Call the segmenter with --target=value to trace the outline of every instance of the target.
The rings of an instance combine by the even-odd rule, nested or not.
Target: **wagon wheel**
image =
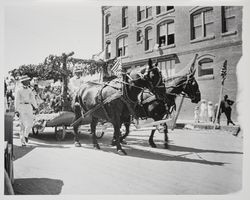
[[[58,130],[57,126],[55,126],[55,136],[57,141],[61,141],[64,140],[66,133],[66,127],[64,124],[61,129]]]

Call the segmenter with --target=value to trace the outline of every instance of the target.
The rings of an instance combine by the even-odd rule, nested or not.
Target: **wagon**
[[[34,135],[38,135],[44,131],[45,127],[53,127],[56,139],[60,141],[64,139],[67,132],[67,128],[70,127],[75,117],[75,113],[68,111],[62,111],[57,113],[41,114],[35,115],[35,118],[34,123],[32,128],[32,132]],[[96,133],[98,139],[102,138],[104,134],[104,130],[108,127],[103,122],[99,122]],[[83,118],[82,117],[81,126],[81,130],[85,130],[89,131],[89,125],[91,121],[91,117],[87,116]]]

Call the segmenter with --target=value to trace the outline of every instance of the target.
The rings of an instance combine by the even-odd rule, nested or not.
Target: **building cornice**
[[[125,68],[125,69],[130,67],[133,65],[142,65],[146,64],[149,58],[153,59],[151,60],[156,60],[159,62],[160,62],[171,59],[177,59],[178,61],[178,57],[182,55],[190,54],[198,52],[207,51],[213,50],[221,48],[226,48],[232,46],[238,46],[242,45],[242,41],[241,40],[239,41],[229,43],[225,43],[211,46],[210,47],[198,48],[186,51],[174,52],[167,55],[151,57],[141,59],[133,60],[135,61],[125,62],[123,64],[123,68]]]

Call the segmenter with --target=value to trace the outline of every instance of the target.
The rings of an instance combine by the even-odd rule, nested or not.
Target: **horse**
[[[113,124],[114,130],[114,137],[116,138],[116,142],[117,152],[120,154],[126,155],[126,152],[122,149],[119,138],[121,138],[120,128],[122,123],[126,123],[130,119],[130,115],[134,113],[134,108],[137,103],[137,98],[138,94],[142,91],[144,87],[151,88],[152,82],[151,85],[147,78],[141,76],[141,74],[134,73],[130,73],[130,75],[126,76],[125,81],[122,81],[116,78],[107,83],[103,85],[89,82],[83,84],[79,89],[76,94],[74,102],[74,106],[75,118],[73,123],[75,146],[77,147],[81,146],[79,139],[78,129],[81,123],[82,113],[83,110],[84,116],[90,116],[91,120],[90,126],[91,126],[92,139],[94,148],[100,149],[99,145],[96,138],[96,127],[99,119],[103,119]]]
[[[190,98],[192,103],[198,103],[201,98],[199,87],[197,82],[194,76],[196,69],[195,71],[194,65],[197,55],[196,56],[192,63],[188,73],[184,75],[177,76],[167,80],[163,87],[161,83],[157,87],[165,89],[165,94],[160,96],[164,98],[159,98],[159,96],[146,89],[141,92],[138,97],[139,101],[140,102],[136,108],[137,115],[141,118],[151,118],[155,121],[162,120],[164,116],[169,116],[176,107],[175,100],[178,95],[184,94],[188,98]],[[166,123],[163,124],[164,130],[164,139],[165,143],[164,144],[165,148],[168,148],[168,127]],[[153,139],[155,131],[156,130],[152,130],[149,139],[149,143],[151,147],[156,148],[156,144],[155,144]],[[129,132],[129,128],[130,124],[126,122],[125,126],[127,130],[120,140],[123,141],[128,136]],[[157,91],[156,89],[152,91]]]

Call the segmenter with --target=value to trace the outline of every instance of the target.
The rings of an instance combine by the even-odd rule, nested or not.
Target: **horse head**
[[[198,54],[196,54],[189,64],[185,68],[186,70],[188,66],[188,72],[184,74],[178,74],[177,76],[170,79],[166,81],[167,87],[168,88],[167,92],[172,93],[179,94],[183,93],[189,98],[190,98],[192,103],[197,103],[200,101],[201,97],[201,96],[198,84],[195,78],[195,73],[196,71],[195,64]]]
[[[163,84],[162,74],[161,73],[158,67],[157,68],[158,64],[158,60],[154,65],[151,59],[148,60],[148,65],[145,72],[144,77],[145,79],[151,83],[152,87],[156,87],[162,84]]]

